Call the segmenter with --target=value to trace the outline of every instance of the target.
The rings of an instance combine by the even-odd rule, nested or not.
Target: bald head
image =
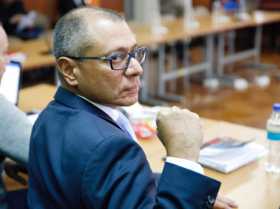
[[[7,49],[8,45],[8,41],[7,36],[2,26],[0,24],[0,50],[1,56]]]
[[[8,46],[8,41],[7,36],[2,26],[0,24],[0,80],[4,71],[5,61],[4,55],[7,50]]]
[[[57,58],[64,56],[81,56],[88,47],[93,47],[95,38],[97,32],[93,29],[91,29],[95,27],[89,27],[89,25],[95,25],[100,27],[107,22],[113,22],[124,21],[123,17],[117,13],[113,11],[105,9],[93,7],[85,7],[73,10],[61,18],[57,23],[55,27],[53,43],[54,55]]]

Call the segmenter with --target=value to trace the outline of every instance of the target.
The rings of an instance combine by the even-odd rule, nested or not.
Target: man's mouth
[[[138,94],[139,90],[139,86],[134,86],[136,87],[129,88],[124,91],[125,93],[129,95],[133,95]]]

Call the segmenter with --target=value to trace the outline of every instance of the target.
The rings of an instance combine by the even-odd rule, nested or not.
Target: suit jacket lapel
[[[55,101],[64,105],[72,108],[77,109],[83,110],[96,115],[111,123],[119,128],[120,128],[112,119],[112,118],[105,113],[105,112],[78,96],[66,89],[62,87],[59,87],[54,97]]]

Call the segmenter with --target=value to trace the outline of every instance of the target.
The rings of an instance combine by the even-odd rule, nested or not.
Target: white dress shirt
[[[138,143],[138,140],[128,119],[118,108],[115,108],[93,102],[84,97],[79,95],[82,98],[95,106],[104,112],[113,120],[123,129],[126,129],[127,133],[132,137],[132,139]],[[166,162],[185,168],[201,174],[204,174],[203,168],[200,164],[193,161],[188,160],[180,158],[172,157],[168,156],[167,155]]]

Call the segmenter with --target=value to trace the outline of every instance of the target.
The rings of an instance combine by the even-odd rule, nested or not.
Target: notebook
[[[6,97],[10,102],[16,105],[17,105],[18,101],[20,85],[21,71],[21,66],[19,62],[12,61],[6,65],[4,74],[3,75],[0,84],[0,93]]]
[[[211,168],[224,173],[228,173],[233,171],[264,156],[267,152],[264,146],[253,142],[255,139],[245,140],[234,139],[230,137],[218,137],[203,145],[200,154],[199,162],[203,165],[207,167]]]

